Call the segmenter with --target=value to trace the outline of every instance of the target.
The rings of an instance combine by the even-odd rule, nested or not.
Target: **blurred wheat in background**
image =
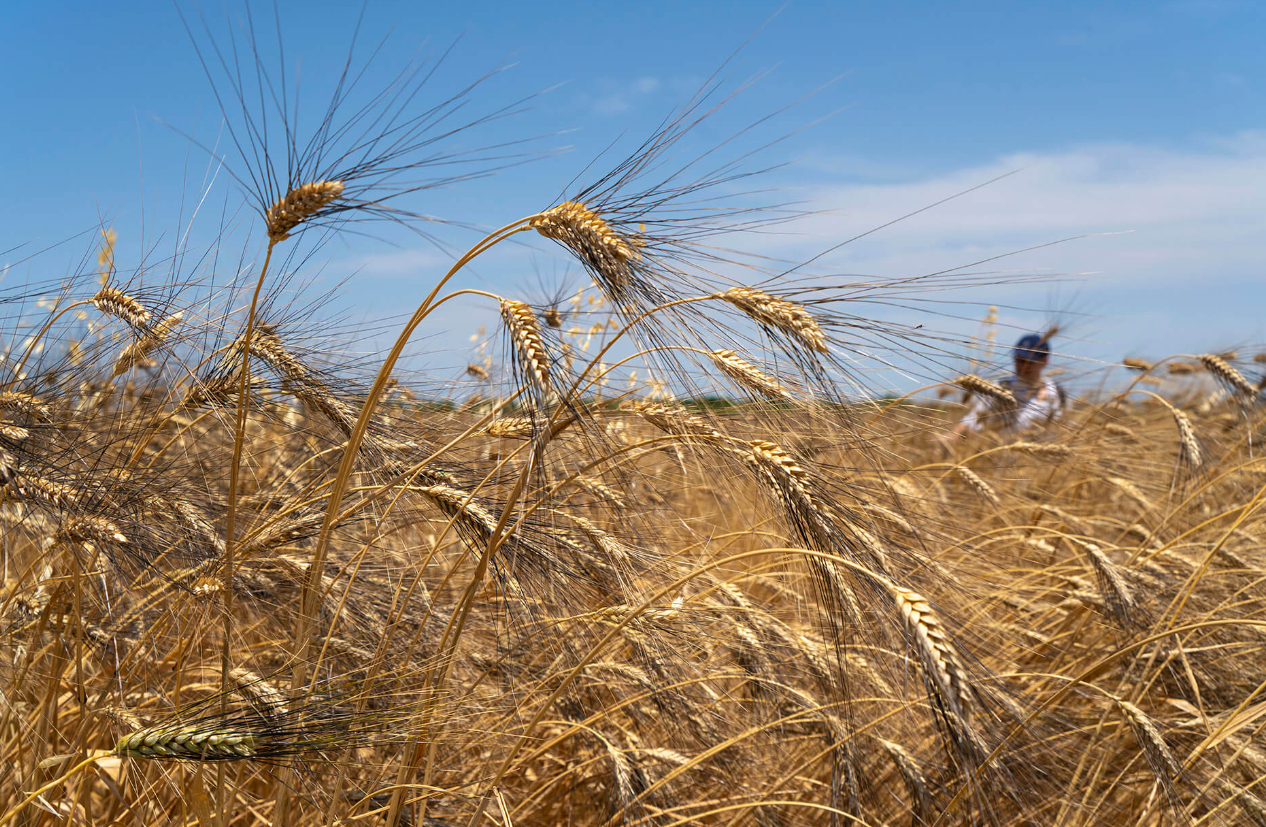
[[[238,155],[227,166],[259,215],[248,249],[126,269],[108,227],[57,290],[6,281],[0,424],[4,581],[0,593],[0,825],[319,825],[1266,824],[1266,689],[1261,361],[1250,354],[1200,354],[1090,368],[1060,419],[1021,435],[990,429],[963,441],[943,440],[974,398],[1014,407],[1016,396],[989,376],[980,341],[859,314],[859,300],[900,302],[908,280],[813,284],[781,277],[783,265],[740,253],[743,237],[787,220],[789,210],[730,200],[745,167],[677,149],[724,91],[712,82],[662,122],[629,158],[588,168],[563,198],[526,217],[488,215],[491,231],[426,279],[425,297],[387,351],[368,364],[300,298],[309,249],[373,219],[435,229],[401,197],[503,166],[498,148],[439,156],[439,138],[472,131],[519,104],[466,115],[480,84],[431,100],[422,67],[411,65],[354,111],[340,90],[316,131],[269,144],[268,112],[247,106],[261,57],[214,41],[194,16],[189,28],[219,95]],[[526,240],[557,245],[591,281],[568,302],[476,289],[465,268],[481,255]],[[485,301],[501,321],[457,384],[404,368],[407,345],[457,295]],[[876,377],[898,356],[944,379],[917,390],[882,387]],[[951,273],[917,289],[948,292],[970,280]]]

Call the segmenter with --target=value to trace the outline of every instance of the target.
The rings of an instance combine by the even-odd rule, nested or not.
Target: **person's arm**
[[[959,422],[954,425],[950,432],[953,436],[961,438],[967,434],[981,430],[983,417],[989,409],[989,404],[982,397],[976,396],[972,400],[967,412]]]
[[[1044,424],[1054,418],[1059,409],[1059,396],[1057,391],[1051,383],[1047,383],[1019,410],[1012,428],[1016,431],[1023,431],[1036,424]]]

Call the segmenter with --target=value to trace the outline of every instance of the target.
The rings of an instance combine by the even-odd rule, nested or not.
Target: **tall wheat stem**
[[[277,240],[270,240],[262,267],[253,292],[243,336],[242,357],[230,471],[226,521],[225,551],[222,572],[224,610],[223,617],[224,628],[221,649],[221,714],[227,713],[229,696],[231,663],[231,637],[233,621],[233,589],[236,519],[240,467],[244,448],[249,386],[250,341],[254,327],[259,298]],[[217,811],[222,827],[227,827],[228,819],[225,809],[225,764],[219,764],[216,771],[216,795]]]
[[[382,364],[349,436],[330,492],[327,510],[302,590],[294,640],[295,664],[291,687],[297,691],[306,678],[305,660],[309,641],[309,628],[314,619],[314,586],[320,582],[333,528],[339,515],[341,497],[346,492],[357,453],[367,431],[370,419],[390,375],[414,331],[435,307],[438,293],[450,279],[475,257],[511,235],[527,230],[529,217],[504,226],[488,235],[463,255],[431,290],[398,336],[389,354]]]
[[[347,489],[357,454],[367,432],[369,421],[390,375],[414,331],[435,307],[437,296],[447,282],[469,262],[494,245],[516,233],[528,230],[531,216],[506,225],[487,235],[455,262],[420,304],[396,340],[388,356],[382,364],[347,440],[346,446],[330,491],[327,509],[308,570],[300,592],[300,611],[296,621],[293,646],[294,658],[291,687],[292,692],[297,692],[306,680],[307,654],[310,643],[310,630],[315,620],[315,602],[320,596],[319,589],[333,529],[339,515],[341,500]],[[285,784],[279,784],[276,811],[283,820],[288,813],[289,798]],[[389,827],[397,825],[403,790],[393,794]],[[244,351],[248,352],[249,340]]]

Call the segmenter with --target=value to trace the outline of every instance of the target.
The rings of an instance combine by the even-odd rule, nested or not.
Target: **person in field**
[[[1004,404],[979,394],[975,395],[965,416],[951,431],[954,436],[961,437],[988,427],[1016,433],[1053,422],[1061,416],[1065,400],[1064,391],[1051,379],[1042,376],[1050,357],[1049,335],[1031,333],[1022,337],[1013,348],[1014,374],[1001,382],[1000,386],[1012,393],[1016,401],[1014,406]]]

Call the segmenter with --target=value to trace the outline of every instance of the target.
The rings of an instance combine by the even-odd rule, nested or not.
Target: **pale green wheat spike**
[[[115,754],[123,756],[160,759],[164,758],[206,760],[224,758],[249,758],[255,755],[254,737],[250,733],[201,729],[193,725],[179,726],[160,725],[138,730],[122,738],[114,749]]]

